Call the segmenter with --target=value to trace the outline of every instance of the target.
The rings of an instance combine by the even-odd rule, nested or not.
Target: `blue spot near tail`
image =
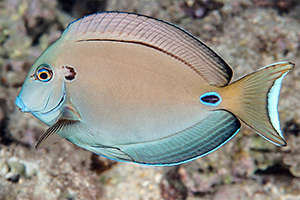
[[[200,96],[200,100],[202,104],[210,106],[216,106],[220,104],[222,100],[221,96],[216,92],[208,92]]]

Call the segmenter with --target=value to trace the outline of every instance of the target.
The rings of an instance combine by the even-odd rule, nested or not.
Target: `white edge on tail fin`
[[[269,93],[268,94],[268,110],[270,119],[272,124],[275,129],[279,134],[282,138],[284,138],[281,131],[280,127],[280,123],[278,111],[277,107],[278,107],[279,96],[281,87],[281,84],[284,77],[288,72],[286,72],[279,78],[275,81],[273,86],[271,88]]]
[[[268,94],[268,111],[270,119],[271,122],[276,131],[277,131],[282,138],[283,140],[284,138],[281,131],[280,124],[279,116],[278,112],[278,108],[279,96],[282,82],[284,77],[288,72],[287,70],[287,72],[281,75],[281,77],[276,80],[270,90]],[[287,62],[278,62],[278,63],[271,64],[274,65],[286,63]]]

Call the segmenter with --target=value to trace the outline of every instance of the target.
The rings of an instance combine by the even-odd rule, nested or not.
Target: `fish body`
[[[85,149],[112,159],[152,165],[174,165],[186,162],[205,155],[219,148],[233,137],[240,130],[240,119],[266,139],[279,146],[286,145],[282,134],[277,110],[278,98],[283,77],[294,65],[289,62],[276,63],[244,77],[234,83],[230,83],[233,73],[229,65],[216,53],[189,33],[174,25],[157,19],[131,13],[115,12],[104,12],[87,16],[71,23],[56,42],[46,49],[30,69],[16,103],[22,111],[31,113],[50,127],[41,137],[36,145],[38,149],[64,138]]]

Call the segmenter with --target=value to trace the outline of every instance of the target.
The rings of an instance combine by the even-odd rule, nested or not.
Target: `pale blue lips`
[[[15,104],[19,107],[20,111],[25,112],[31,112],[33,113],[37,111],[29,111],[24,103],[20,97],[18,96],[15,101]],[[48,111],[41,114],[48,114],[54,112],[58,109],[59,109],[62,103],[64,102],[66,94],[64,92],[63,96],[59,102],[55,107]]]
[[[29,112],[29,111],[26,106],[23,102],[21,98],[18,96],[15,101],[15,104],[19,107],[20,111],[25,112]]]

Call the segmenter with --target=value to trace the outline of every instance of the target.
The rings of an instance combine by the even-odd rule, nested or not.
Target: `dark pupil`
[[[204,102],[211,103],[215,104],[216,103],[220,100],[218,96],[212,95],[208,95],[210,96],[205,96],[200,99]]]
[[[48,78],[48,74],[46,72],[42,72],[40,75],[40,78],[43,79],[47,79]]]

